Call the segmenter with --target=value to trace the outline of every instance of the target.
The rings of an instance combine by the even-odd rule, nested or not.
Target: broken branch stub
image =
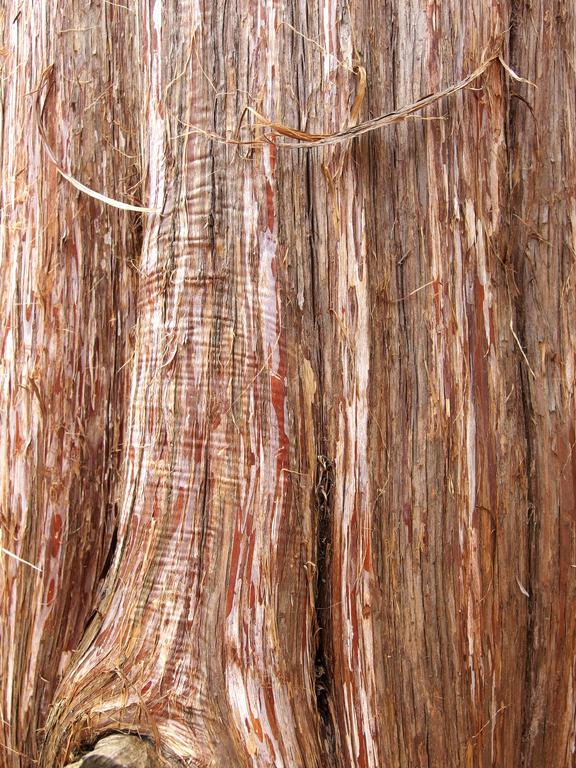
[[[68,765],[64,768],[159,768],[160,763],[152,745],[147,741],[135,736],[127,734],[113,734],[98,741],[94,749],[75,762]]]

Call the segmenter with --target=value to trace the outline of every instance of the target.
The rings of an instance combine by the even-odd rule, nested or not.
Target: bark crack
[[[529,739],[530,715],[532,708],[532,689],[531,680],[533,661],[534,635],[534,581],[536,550],[536,535],[534,514],[535,502],[534,473],[534,449],[531,423],[533,416],[533,407],[529,376],[523,360],[519,360],[519,375],[521,387],[521,397],[525,439],[527,484],[526,493],[527,506],[526,533],[527,569],[524,586],[527,593],[527,607],[526,644],[524,667],[524,689],[521,722],[520,746],[521,766],[526,766],[527,755],[526,748]],[[507,94],[508,100],[506,133],[508,168],[509,200],[509,227],[512,227],[514,209],[518,207],[516,196],[520,193],[514,182],[515,161],[518,150],[516,117],[517,103],[512,106],[512,98],[518,95],[511,92],[509,87]],[[519,275],[511,291],[516,292],[515,313],[515,322],[518,339],[522,349],[526,352],[526,306],[522,275]],[[516,67],[519,4],[514,1],[508,40],[509,58],[512,66]],[[518,239],[512,231],[510,238],[514,271],[525,269],[526,265],[520,254],[514,252],[518,247]]]
[[[320,401],[316,434],[317,445],[316,468],[313,503],[315,507],[316,531],[314,597],[314,680],[316,709],[319,720],[319,739],[322,749],[322,763],[330,768],[336,765],[337,743],[336,721],[333,704],[333,693],[331,686],[333,664],[330,652],[330,628],[329,624],[331,601],[330,574],[331,570],[332,510],[332,491],[334,484],[334,462],[325,455],[326,444],[323,396]],[[317,229],[317,212],[311,204],[314,198],[314,186],[310,154],[305,157],[305,174],[306,194],[310,209],[311,232],[310,237],[310,287],[312,315],[316,338],[316,364],[318,391],[325,394],[324,370],[321,350],[322,344],[321,271],[314,256],[315,250],[314,240]]]
[[[331,665],[327,634],[324,620],[330,608],[330,588],[329,581],[331,550],[331,523],[332,491],[334,483],[334,462],[324,455],[317,455],[315,494],[317,513],[316,578],[315,587],[316,631],[315,666],[315,684],[316,704],[321,726],[321,739],[327,758],[335,755],[336,750],[334,720],[331,705],[330,676],[329,671]]]

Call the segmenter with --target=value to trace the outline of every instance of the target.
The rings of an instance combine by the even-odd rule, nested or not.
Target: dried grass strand
[[[350,124],[355,124],[359,115],[365,96],[367,84],[367,77],[365,67],[358,65],[356,68],[355,73],[358,78],[358,85],[355,99],[351,110],[350,119]]]
[[[527,79],[520,76],[507,64],[500,54],[497,59],[508,74],[513,80],[527,84],[534,88],[537,88],[537,85],[533,82]]]
[[[305,134],[306,138],[298,143],[279,141],[278,146],[295,148],[299,149],[338,144],[390,125],[401,122],[415,113],[431,105],[464,89],[484,74],[493,61],[502,59],[499,54],[494,54],[477,67],[474,71],[461,80],[441,90],[426,96],[398,110],[373,118],[331,134]],[[268,122],[267,125],[281,135],[290,137],[290,133],[303,133],[276,123]],[[259,115],[259,119],[266,119]],[[507,73],[510,68],[506,68]]]
[[[158,209],[129,204],[110,197],[96,191],[79,181],[65,170],[58,161],[50,145],[47,135],[44,118],[47,99],[54,82],[52,64],[42,73],[37,91],[36,104],[36,120],[40,137],[49,158],[56,168],[59,174],[74,187],[85,194],[109,206],[122,210],[148,214],[156,214],[161,213]],[[46,97],[41,105],[41,96],[47,85]]]
[[[41,573],[43,569],[31,562],[21,557],[2,546],[0,546],[0,551],[4,554],[11,558],[20,563],[28,566],[37,571]]]
[[[297,147],[314,146],[318,145],[314,142],[324,139],[328,141],[322,143],[330,143],[329,139],[335,134],[314,134],[294,128],[278,122],[270,120],[253,108],[247,105],[243,114],[249,112],[255,116],[259,122],[256,125],[257,128],[264,127],[271,128],[275,135],[281,135],[295,140],[300,143],[292,145]],[[262,143],[260,139],[249,143],[258,144]],[[287,146],[292,146],[279,141],[278,145]]]
[[[251,107],[246,107],[239,124],[240,126],[245,112],[249,111],[259,120],[259,126],[264,126],[272,130],[272,136],[265,136],[264,139],[269,141],[276,136],[283,136],[294,141],[276,141],[278,147],[303,149],[338,144],[393,124],[415,117],[415,113],[466,88],[483,75],[494,61],[498,61],[510,77],[519,82],[524,82],[536,87],[532,82],[520,77],[504,60],[498,52],[483,61],[474,71],[459,81],[441,90],[428,95],[406,106],[394,111],[362,122],[356,125],[350,125],[334,133],[309,133],[269,119]],[[356,67],[356,73],[359,78],[358,90],[351,112],[350,123],[354,123],[363,103],[366,87],[366,73],[363,67]],[[262,139],[252,141],[254,146],[262,145]]]
[[[483,61],[471,74],[455,83],[397,110],[354,125],[361,109],[365,96],[367,80],[365,68],[358,66],[354,71],[358,78],[358,87],[347,127],[334,133],[310,133],[267,118],[252,107],[246,106],[243,111],[233,138],[227,138],[192,125],[186,125],[190,129],[172,138],[181,138],[191,134],[203,135],[209,140],[237,146],[259,147],[274,140],[279,135],[291,141],[276,141],[277,147],[304,149],[338,144],[403,121],[411,117],[417,112],[468,87],[483,74],[494,61],[498,61],[509,76],[516,81],[536,87],[534,83],[521,77],[507,64],[498,52]],[[44,119],[47,97],[53,85],[53,64],[42,73],[37,91],[36,106],[36,116],[39,133],[47,154],[59,173],[76,189],[105,204],[118,209],[148,214],[161,214],[158,209],[125,203],[96,191],[81,182],[64,170],[56,158],[48,140]],[[258,121],[254,128],[267,127],[273,134],[249,140],[240,140],[240,133],[243,120],[247,112],[252,113]],[[42,105],[41,95],[47,85],[48,91]]]

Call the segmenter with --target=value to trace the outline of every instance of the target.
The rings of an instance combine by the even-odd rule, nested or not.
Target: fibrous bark
[[[87,738],[111,728],[135,729],[157,739],[168,753],[198,765],[259,762],[264,765],[320,764],[315,717],[311,583],[314,554],[310,503],[315,465],[313,440],[305,436],[312,423],[302,420],[313,392],[287,396],[287,369],[298,370],[289,356],[284,319],[285,254],[279,252],[275,205],[275,153],[273,145],[246,161],[236,155],[236,147],[210,143],[200,131],[224,133],[240,111],[248,87],[258,95],[264,112],[274,111],[274,91],[263,86],[280,58],[277,9],[264,4],[254,14],[215,3],[210,6],[168,3],[140,9],[138,48],[146,52],[142,86],[146,134],[144,153],[151,205],[162,212],[146,222],[139,265],[138,314],[123,460],[118,545],[98,613],[58,694],[62,709],[50,724],[44,760],[49,761],[69,739]],[[298,445],[289,439],[299,427],[304,442]]]
[[[76,762],[66,768],[157,768],[158,764],[157,757],[153,745],[149,742],[136,736],[127,734],[114,734],[99,740],[92,750],[84,755]]]
[[[3,22],[1,295],[3,317],[1,641],[1,767],[63,765],[89,750],[107,733],[124,731],[170,765],[424,767],[571,765],[574,752],[574,459],[574,259],[576,255],[573,133],[575,94],[575,10],[562,0],[549,3],[334,0],[291,3],[269,0],[140,0],[132,4],[71,1],[65,5],[8,3]],[[496,52],[537,89],[494,60],[474,84],[395,126],[337,145],[297,150],[271,140],[255,147],[229,142],[248,103],[239,138],[259,138],[266,129],[255,114],[311,134],[329,133],[393,110],[463,78]],[[34,89],[52,62],[54,82],[45,103],[46,138],[64,167],[92,189],[160,211],[145,218],[114,210],[74,191],[47,160],[33,119]]]
[[[49,138],[73,174],[123,192],[138,180],[137,126],[134,121],[136,97],[131,41],[130,17],[94,4],[29,3],[7,2],[0,11],[2,31],[1,134],[2,187],[0,241],[0,305],[2,309],[1,430],[0,546],[0,765],[28,765],[36,758],[56,686],[82,637],[84,628],[95,606],[116,519],[115,496],[123,429],[127,368],[136,284],[133,261],[138,251],[138,234],[134,220],[79,194],[61,180],[46,160],[34,119],[35,90],[45,66],[56,61],[54,91],[59,95],[47,105],[50,113]],[[109,72],[124,72],[122,83]]]

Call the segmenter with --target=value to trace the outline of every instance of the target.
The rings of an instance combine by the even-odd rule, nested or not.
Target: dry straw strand
[[[203,135],[209,140],[227,144],[257,147],[280,136],[291,141],[277,141],[276,145],[281,148],[305,149],[342,143],[360,136],[403,121],[429,106],[468,87],[483,74],[494,61],[498,61],[505,71],[512,79],[536,87],[534,83],[520,77],[503,59],[498,52],[483,61],[473,72],[459,81],[441,90],[426,96],[413,103],[394,111],[362,122],[354,126],[364,99],[367,80],[365,71],[361,66],[354,69],[359,81],[357,93],[351,112],[349,124],[338,132],[313,134],[269,119],[251,107],[246,106],[243,111],[233,138],[226,138],[194,126],[188,126],[191,130],[179,134],[177,138],[191,134]],[[49,158],[63,177],[78,190],[105,204],[124,210],[148,214],[157,214],[161,213],[158,209],[128,204],[100,193],[83,184],[62,168],[50,147],[44,123],[44,115],[48,93],[53,85],[53,64],[42,73],[36,99],[36,114],[39,133]],[[252,113],[258,121],[254,126],[257,130],[263,127],[271,129],[271,134],[245,141],[240,140],[240,131],[246,111]],[[49,90],[41,106],[41,95],[47,85]]]
[[[42,73],[36,99],[36,117],[38,129],[44,147],[50,159],[62,177],[78,190],[103,203],[118,209],[148,214],[154,214],[161,213],[157,209],[129,204],[115,199],[94,190],[82,183],[62,168],[55,155],[49,143],[44,122],[44,116],[46,105],[47,97],[54,83],[53,72],[53,65],[49,65]],[[41,96],[46,86],[48,86],[46,98],[41,106]]]
[[[4,554],[18,562],[22,564],[26,565],[40,573],[42,572],[42,568],[25,559],[10,551],[4,547],[0,545],[0,551]]]
[[[480,77],[488,68],[493,61],[501,59],[499,54],[494,54],[477,67],[473,72],[461,80],[437,92],[428,95],[411,104],[389,113],[373,118],[331,134],[306,134],[307,138],[303,141],[293,142],[280,141],[277,146],[299,148],[309,148],[337,144],[402,121],[423,109],[442,99],[452,95],[464,89]],[[269,127],[282,135],[289,135],[286,126],[282,126],[280,131],[277,123],[268,123]]]

